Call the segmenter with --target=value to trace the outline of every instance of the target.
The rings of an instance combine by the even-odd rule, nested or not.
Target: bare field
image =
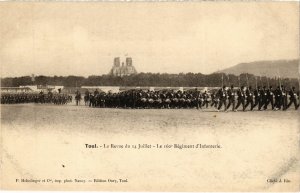
[[[15,187],[15,178],[57,178],[72,179],[76,178],[89,179],[128,179],[128,183],[108,183],[78,184],[75,188],[73,184],[64,184],[64,189],[73,190],[108,190],[155,191],[285,191],[299,190],[299,111],[289,110],[285,112],[281,111],[226,112],[216,112],[212,110],[180,109],[106,109],[72,105],[62,106],[26,104],[22,105],[1,105],[1,124],[4,176],[3,180],[8,188]],[[221,149],[159,149],[155,148],[139,149],[87,149],[84,144],[148,144],[152,145],[161,144],[219,144]],[[43,189],[48,188],[55,190],[61,190],[62,186],[58,184],[46,184],[24,183],[15,188]],[[266,183],[269,178],[288,178],[292,183]]]

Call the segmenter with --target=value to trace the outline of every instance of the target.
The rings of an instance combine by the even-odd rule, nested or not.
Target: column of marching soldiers
[[[33,103],[50,104],[63,105],[72,102],[72,96],[65,94],[57,93],[53,93],[49,91],[48,93],[44,93],[42,90],[40,93],[1,93],[1,104],[12,104]]]
[[[259,86],[254,90],[251,86],[247,87],[242,86],[239,88],[235,88],[232,84],[228,89],[225,85],[219,89],[215,89],[208,91],[201,91],[197,89],[191,89],[186,91],[167,89],[156,91],[133,89],[116,93],[106,92],[96,90],[92,93],[87,90],[85,93],[84,98],[85,105],[92,107],[109,108],[153,108],[160,109],[164,108],[168,109],[193,108],[199,109],[208,108],[214,108],[218,111],[222,110],[227,111],[229,110],[234,111],[240,110],[244,111],[249,110],[251,111],[257,108],[260,112],[269,108],[273,110],[286,110],[292,106],[297,110],[299,106],[299,91],[296,91],[294,86],[287,90],[284,86],[279,86],[275,89],[271,86],[268,87],[264,86],[263,87]],[[77,105],[79,105],[81,98],[81,94],[77,90],[75,98]]]
[[[275,90],[271,86],[267,87],[265,86],[254,89],[251,86],[236,88],[233,85],[227,89],[226,85],[219,89],[213,89],[209,91],[201,91],[197,89],[192,89],[184,91],[179,90],[165,89],[157,91],[134,89],[124,91],[117,93],[98,91],[97,89],[93,92],[86,91],[84,97],[85,105],[92,107],[109,108],[155,108],[159,109],[164,108],[171,109],[188,108],[195,108],[199,109],[208,108],[214,108],[219,111],[220,110],[231,111],[243,110],[243,111],[256,109],[261,111],[269,108],[273,110],[286,110],[292,106],[297,110],[299,107],[299,91],[296,91],[294,86],[287,90],[284,86],[278,86]],[[72,102],[72,96],[65,94],[48,92],[48,93],[39,92],[41,93],[1,93],[1,104],[30,103],[37,103],[66,104]],[[75,96],[76,104],[79,105],[82,98],[80,92],[76,91]]]

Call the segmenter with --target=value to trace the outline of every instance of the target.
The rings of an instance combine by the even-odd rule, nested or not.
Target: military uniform
[[[252,90],[252,89],[251,85],[249,88],[247,88],[245,96],[246,94],[246,100],[245,109],[247,108],[250,103],[250,110],[252,111],[254,107],[254,94]]]
[[[254,90],[254,103],[253,108],[257,107],[255,106],[260,106],[261,101],[260,90],[261,89],[259,85],[258,88]]]
[[[224,104],[224,108],[226,111],[227,103],[226,105],[227,101],[227,97],[226,86],[222,86],[224,87],[220,89],[218,93],[219,99],[220,99],[218,109],[219,111]]]
[[[286,87],[282,87],[282,110],[286,110],[287,106],[287,96],[288,94],[286,89],[284,88]]]
[[[232,104],[232,111],[236,110],[235,109],[235,99],[236,93],[235,93],[233,85],[232,85],[230,89],[229,88],[227,92],[228,96],[228,104],[226,109],[228,109]]]
[[[267,101],[267,93],[265,85],[262,90],[261,88],[260,92],[259,90],[260,95],[259,102],[260,100],[258,110],[262,110],[263,106],[264,108]]]
[[[264,108],[266,110],[268,105],[271,104],[272,110],[274,110],[274,92],[272,88],[272,86],[270,86],[266,93],[267,93],[267,97],[266,102]]]
[[[218,98],[215,93],[214,91],[211,95],[211,107],[213,107],[217,108],[218,102]]]
[[[290,100],[286,108],[287,110],[291,105],[293,102],[296,110],[297,110],[299,106],[299,104],[297,104],[297,95],[295,91],[295,87],[291,87],[293,88],[289,91],[289,94],[290,98],[289,98]]]
[[[243,85],[238,91],[237,93],[238,99],[237,106],[236,104],[235,110],[237,110],[242,103],[242,108],[244,112],[245,110],[245,93],[243,89],[244,89]]]
[[[77,107],[80,103],[81,97],[81,93],[77,90],[75,94],[77,95],[75,96],[76,102]]]
[[[275,106],[276,110],[280,110],[282,105],[282,91],[280,87],[281,86],[278,86],[275,91],[274,93],[275,95]]]
[[[208,108],[209,100],[209,96],[206,90],[202,95],[203,101],[203,102],[202,106],[206,106],[204,107]]]

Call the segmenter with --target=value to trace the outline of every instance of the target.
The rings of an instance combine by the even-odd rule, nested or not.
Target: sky
[[[240,63],[265,60],[292,59],[299,58],[299,2],[184,2],[179,3],[161,2],[131,2],[127,3],[105,2],[42,2],[38,3],[28,2],[19,3],[11,2],[1,2],[0,7],[0,53],[1,77],[26,76],[31,74],[53,76],[79,75],[83,76],[107,74],[112,67],[114,57],[121,57],[122,61],[128,56],[133,58],[133,64],[139,72],[168,73],[184,73],[191,72],[208,74]]]

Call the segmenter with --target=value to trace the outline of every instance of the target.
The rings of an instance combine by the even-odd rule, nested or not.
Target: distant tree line
[[[134,75],[119,77],[108,75],[94,76],[90,76],[86,78],[81,76],[36,76],[33,81],[31,76],[1,78],[1,87],[15,87],[27,85],[58,85],[68,87],[95,86],[148,86],[171,87],[218,87],[224,85],[228,86],[232,85],[237,86],[251,86],[253,87],[265,85],[266,86],[271,85],[274,87],[278,86],[279,82],[288,87],[294,86],[299,90],[299,83],[297,79],[281,78],[275,77],[271,78],[263,77],[258,77],[251,74],[242,74],[238,76],[230,74],[229,75],[222,73],[215,73],[207,75],[199,73],[186,73],[172,74],[162,73],[164,74],[156,73],[140,73]]]

